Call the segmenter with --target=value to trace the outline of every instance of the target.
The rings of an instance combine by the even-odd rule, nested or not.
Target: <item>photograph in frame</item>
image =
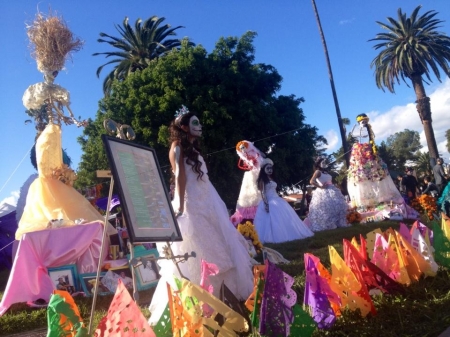
[[[71,265],[66,265],[58,267],[51,267],[47,269],[49,275],[56,290],[63,290],[68,292],[72,294],[80,290],[80,285],[79,287],[78,279],[77,268],[75,264],[69,264]]]
[[[114,185],[118,190],[128,235],[131,243],[183,241],[172,207],[171,202],[154,149],[114,137],[102,135],[104,145],[114,181]]]
[[[88,273],[80,274],[79,277],[82,291],[84,292],[86,296],[93,296],[94,291],[95,287],[97,273],[93,272],[95,273]],[[99,278],[98,295],[108,295],[112,294],[102,283],[102,279],[105,275],[107,273],[103,272],[99,275]]]
[[[127,265],[118,267],[111,268],[106,272],[105,272],[103,277],[101,281],[102,285],[107,288],[109,292],[115,293],[118,285],[118,281],[121,280],[124,285],[127,289],[132,290],[133,288],[133,284],[132,273],[130,268],[128,264]]]
[[[159,257],[158,249],[139,249],[139,246],[136,246],[134,250],[134,258],[138,261],[134,267],[137,286],[139,291],[149,289],[155,287],[160,279],[159,268],[157,261],[152,259]],[[145,265],[141,262],[145,260]],[[130,255],[127,256],[130,258]]]

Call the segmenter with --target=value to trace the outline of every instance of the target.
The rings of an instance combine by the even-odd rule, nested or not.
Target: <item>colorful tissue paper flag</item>
[[[198,313],[192,312],[191,314],[189,309],[183,306],[183,301],[180,296],[180,291],[174,291],[169,284],[167,284],[169,301],[170,316],[173,336],[203,336],[204,329],[201,314],[201,308]],[[208,335],[208,330],[205,336],[212,335],[211,333]]]
[[[404,223],[400,222],[399,233],[409,242],[411,242],[411,236],[412,230],[410,233],[410,231]]]
[[[433,222],[433,230],[434,236],[433,245],[435,250],[434,254],[435,260],[438,264],[448,268],[450,268],[450,243],[449,239],[445,236],[441,226],[437,222]]]
[[[252,293],[249,297],[245,303],[245,305],[251,313],[251,319],[252,327],[259,330],[259,319],[262,297],[264,292],[265,280],[265,271],[266,265],[257,265],[253,267],[254,281],[254,288]]]
[[[355,247],[347,240],[343,238],[344,260],[346,264],[351,270],[359,282],[362,288],[356,293],[370,304],[370,311],[372,315],[376,315],[376,310],[374,305],[371,299],[367,285],[365,281],[365,275],[370,281],[370,279],[374,280],[375,276],[371,272]],[[376,281],[374,286],[377,286]]]
[[[420,232],[419,229],[416,229],[412,232],[411,237],[411,246],[421,254],[422,254],[423,258],[430,264],[432,272],[437,273],[439,267],[434,259],[434,248],[429,246]]]
[[[429,246],[428,245],[422,235],[419,229],[415,229],[411,236],[411,245],[424,259],[429,265],[430,268],[429,271],[423,271],[428,276],[435,276],[438,270],[438,266],[433,256],[434,248]]]
[[[157,323],[157,324],[152,327],[154,332],[157,337],[172,337],[172,327],[170,317],[170,311],[168,303],[165,309]]]
[[[441,214],[442,222],[441,227],[443,232],[446,238],[450,240],[450,218],[447,217],[445,213],[443,213]]]
[[[380,230],[379,228],[366,234],[366,246],[369,258],[370,259],[372,259],[375,244],[376,234],[382,234],[381,228]]]
[[[251,326],[251,321],[247,311],[245,305],[241,303],[226,285],[222,282],[219,299],[229,307],[242,316],[246,320],[249,327]],[[225,323],[225,319],[220,313],[216,315],[215,320],[221,326]],[[217,335],[220,331],[216,331]]]
[[[312,257],[305,254],[305,268],[306,274],[304,296],[304,305],[310,313],[319,328],[330,328],[336,322],[336,315],[332,308],[327,295],[322,289],[321,284],[328,284],[322,280],[318,273],[317,267]]]
[[[329,246],[330,261],[332,269],[330,287],[341,299],[342,307],[347,307],[353,311],[359,309],[362,316],[366,317],[371,310],[371,304],[365,299],[358,295],[358,293],[361,289],[361,285],[351,270],[337,252],[333,246]]]
[[[201,275],[200,286],[204,289],[210,293],[213,293],[214,289],[213,286],[209,280],[209,277],[213,275],[217,275],[219,271],[218,267],[214,264],[213,263],[209,263],[202,259],[201,262]]]
[[[305,266],[305,270],[307,270],[307,264],[308,258],[312,260],[317,271],[319,277],[317,280],[320,284],[321,292],[325,293],[332,308],[336,317],[341,316],[341,301],[338,295],[330,288],[331,276],[328,270],[324,267],[319,258],[309,253],[305,253],[304,256]]]
[[[180,291],[173,291],[169,285],[169,302],[174,336],[198,336],[211,337],[214,335],[209,330],[216,331],[218,336],[233,336],[237,333],[240,334],[248,332],[250,328],[245,318],[214,296],[206,291],[198,285],[194,284],[183,278]],[[206,302],[214,311],[211,317],[204,316],[201,308]],[[193,306],[189,308],[185,305],[186,302],[181,299],[180,294],[185,298],[196,298],[197,302],[194,302]],[[214,318],[219,314],[223,317],[224,321],[220,326]]]
[[[265,276],[266,276],[264,292],[261,305],[260,318],[260,324],[259,331],[262,335],[275,336],[289,336],[290,332],[290,326],[294,319],[292,308],[295,304],[297,299],[297,293],[291,288],[294,282],[294,278],[285,273],[274,264],[267,260],[265,260],[266,270]]]
[[[70,294],[66,291],[54,290],[49,302],[47,309],[47,320],[48,324],[47,337],[73,336],[80,337],[88,336],[88,331],[81,318],[78,308]]]
[[[129,337],[139,335],[141,336],[156,337],[156,336],[143,315],[139,307],[135,302],[121,280],[118,280],[117,288],[113,299],[108,310],[107,314],[100,322],[94,334],[95,337]]]
[[[399,245],[395,231],[390,228],[389,233],[388,239],[387,241],[389,248],[393,250],[396,254],[398,262],[398,268],[399,274],[398,279],[396,279],[397,282],[406,285],[410,285],[411,281],[407,268],[407,261],[404,255],[403,251]]]
[[[419,229],[422,235],[429,246],[432,246],[433,242],[433,231],[419,221],[415,221],[412,226],[410,231],[411,235],[412,233],[416,228]]]
[[[371,262],[379,268],[393,280],[396,281],[400,278],[400,274],[398,257],[396,252],[390,248],[388,243],[382,234],[377,234],[376,237],[374,252]]]
[[[210,293],[214,293],[214,288],[212,284],[209,280],[210,276],[216,275],[219,273],[219,269],[215,264],[206,262],[206,261],[202,259],[201,262],[201,275],[200,286],[204,289]],[[204,303],[203,310],[204,314],[208,316],[212,314],[212,309],[207,306],[209,305],[205,304]]]
[[[360,233],[360,238],[361,244],[358,244],[357,239],[354,237],[352,238],[351,243],[358,251],[360,256],[365,260],[367,260],[368,259],[366,246],[367,246],[366,240],[364,238]]]
[[[383,292],[388,293],[398,292],[402,290],[400,285],[389,277],[385,272],[368,260],[364,260],[360,254],[353,245],[350,245],[347,240],[344,239],[344,259],[347,264],[361,283],[366,286],[369,293],[371,289],[375,288],[379,289]],[[372,308],[373,311],[376,308]]]
[[[290,328],[290,336],[296,336],[309,337],[313,334],[317,327],[316,323],[314,321],[308,313],[297,303],[293,306],[294,320]]]

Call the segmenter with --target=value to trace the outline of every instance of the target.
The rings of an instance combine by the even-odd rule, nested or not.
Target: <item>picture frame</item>
[[[93,294],[95,286],[95,282],[97,275],[97,273],[93,272],[95,273],[84,273],[79,275],[80,285],[81,283],[81,288],[85,295],[89,297],[94,295]],[[102,283],[102,278],[105,276],[106,272],[101,272],[99,276],[99,281],[98,294],[101,295],[107,295],[112,294]]]
[[[126,288],[132,291],[133,287],[133,282],[131,269],[127,263],[126,265],[117,267],[111,268],[106,272],[105,272],[103,277],[101,281],[102,285],[107,288],[110,292],[115,293],[116,291],[119,279],[120,279]]]
[[[155,287],[160,279],[159,268],[157,261],[152,259],[159,257],[158,249],[138,249],[138,247],[134,247],[134,258],[138,260],[138,261],[134,267],[136,281],[137,287],[139,291],[149,289]],[[133,267],[130,262],[130,268],[134,268]],[[130,255],[128,255],[128,259],[130,260]]]
[[[47,268],[48,273],[54,285],[56,290],[63,290],[67,291],[71,294],[80,291],[80,286],[78,281],[78,277],[77,268],[75,264],[68,264],[70,265],[65,265],[58,267],[51,267]]]
[[[121,208],[123,212],[123,218],[128,234],[131,243],[182,241],[182,237],[171,203],[170,197],[164,181],[157,157],[154,149],[103,134],[102,137],[111,171],[121,202]]]

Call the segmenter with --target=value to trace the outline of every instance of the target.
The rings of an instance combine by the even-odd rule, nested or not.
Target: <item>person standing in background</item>
[[[443,162],[442,158],[438,158],[437,160],[437,164],[433,167],[433,172],[435,180],[436,185],[438,188],[438,192],[440,196],[446,184],[447,177],[445,174],[443,167]]]

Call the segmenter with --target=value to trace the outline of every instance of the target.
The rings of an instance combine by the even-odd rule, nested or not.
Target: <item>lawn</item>
[[[379,295],[372,297],[377,311],[376,315],[362,318],[358,312],[344,311],[331,329],[325,330],[316,329],[312,336],[380,336],[387,337],[438,336],[450,326],[450,275],[448,269],[440,267],[436,276],[423,278],[408,287],[404,287],[404,293],[395,295]],[[328,246],[332,244],[342,256],[342,239],[359,238],[359,234],[365,235],[378,227],[383,231],[391,227],[398,230],[399,222],[385,221],[371,224],[359,224],[351,227],[316,233],[314,237],[306,239],[270,246],[280,252],[287,259],[292,261],[288,264],[279,266],[282,270],[295,278],[294,288],[298,296],[297,302],[302,304],[305,278],[304,269],[303,254],[309,252],[320,258],[323,265],[331,271],[328,253]],[[30,309],[24,304],[15,304],[0,319],[0,336],[45,327],[46,323],[46,309]],[[94,330],[100,319],[105,315],[112,297],[108,296],[99,296],[96,305],[96,310],[92,326]],[[92,298],[76,298],[75,300],[87,326],[89,322]],[[140,305],[145,318],[150,316],[147,308],[154,290],[140,292]],[[7,273],[3,270],[0,274],[0,289],[4,289],[7,277]],[[412,221],[406,221],[407,225],[411,225]],[[256,332],[252,336],[259,336]]]

